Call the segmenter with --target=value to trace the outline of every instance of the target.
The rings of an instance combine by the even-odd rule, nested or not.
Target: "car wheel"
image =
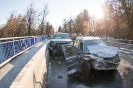
[[[87,63],[83,63],[81,66],[81,70],[80,74],[81,74],[79,77],[80,80],[87,81],[89,79],[91,70],[90,67],[90,63],[89,62]]]
[[[88,63],[83,63],[81,66],[82,71],[84,71],[88,73],[90,73],[91,69],[91,65],[90,62],[86,62]]]

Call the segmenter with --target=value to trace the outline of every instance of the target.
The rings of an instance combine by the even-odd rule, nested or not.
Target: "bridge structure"
[[[49,49],[48,51],[49,41],[47,34],[46,36],[32,36],[20,37],[4,38],[0,39],[0,87],[3,88],[46,88],[47,84],[47,76],[48,70],[47,72],[49,57]],[[133,42],[132,40],[114,39],[108,39],[107,43],[113,46],[118,47],[119,47],[119,51],[128,53],[132,53],[133,46]]]
[[[0,41],[0,88],[43,88],[41,87],[45,88],[46,86],[46,80],[47,70],[46,63],[48,59],[45,59],[49,57],[48,49],[47,49],[49,41],[47,34],[46,36],[33,36],[19,37],[5,38],[1,38]]]

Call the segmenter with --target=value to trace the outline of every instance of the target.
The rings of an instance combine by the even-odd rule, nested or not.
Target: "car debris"
[[[58,62],[58,64],[61,64],[61,62]]]
[[[58,75],[58,78],[63,78],[62,74],[60,72]]]

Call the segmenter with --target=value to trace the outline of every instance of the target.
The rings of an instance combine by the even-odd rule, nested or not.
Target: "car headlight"
[[[105,60],[104,59],[95,54],[94,57],[95,55],[95,59],[97,59],[99,61]]]
[[[89,58],[84,57],[84,60],[89,60]]]
[[[97,56],[97,60],[101,61],[105,59],[98,57]]]
[[[83,59],[86,60],[91,60],[92,58],[91,59],[90,55],[83,54]]]

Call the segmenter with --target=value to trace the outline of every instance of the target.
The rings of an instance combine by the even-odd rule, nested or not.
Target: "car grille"
[[[98,67],[105,68],[115,68],[119,66],[117,64],[105,63],[98,63]]]
[[[116,64],[119,64],[120,60],[106,60],[105,62]]]
[[[113,56],[115,57],[108,58],[104,58],[104,60],[114,60],[119,58],[119,56]]]

